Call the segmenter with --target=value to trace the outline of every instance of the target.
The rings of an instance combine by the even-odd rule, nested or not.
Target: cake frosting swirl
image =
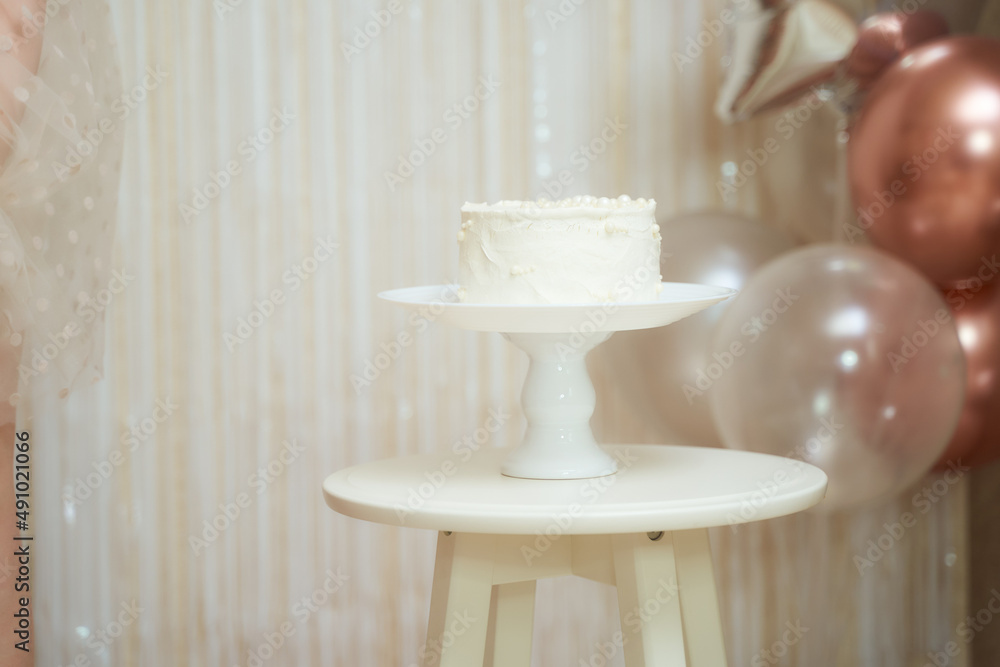
[[[464,302],[502,304],[541,304],[631,302],[655,300],[660,288],[659,258],[661,237],[655,219],[655,201],[651,199],[633,199],[624,195],[614,199],[585,196],[555,201],[501,201],[494,204],[466,203],[461,210],[462,224],[457,236],[459,244],[459,294]]]

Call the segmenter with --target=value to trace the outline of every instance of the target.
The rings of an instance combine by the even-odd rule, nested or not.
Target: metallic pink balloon
[[[1000,457],[1000,286],[992,285],[978,291],[954,290],[947,293],[946,297],[953,314],[966,361],[966,399],[956,431],[936,467],[945,470],[949,463],[960,461],[964,464],[982,465]]]
[[[948,33],[948,24],[941,14],[931,11],[917,11],[910,14],[903,12],[888,12],[875,14],[863,22],[859,29],[858,41],[844,62],[845,74],[854,79],[862,90],[868,89],[881,73],[893,62],[906,52],[919,45]]]
[[[713,348],[730,350],[713,371],[714,382],[708,394],[713,416],[726,446],[801,459],[823,468],[829,477],[828,495],[820,509],[835,510],[859,506],[901,492],[927,472],[939,458],[955,428],[964,401],[965,363],[954,324],[949,320],[947,306],[936,288],[909,266],[876,249],[838,245],[813,245],[784,255],[758,270],[727,308],[715,330]]]
[[[941,39],[916,48],[888,68],[872,89],[850,133],[848,148],[848,170],[857,217],[856,230],[863,230],[875,245],[913,264],[937,285],[954,288],[975,275],[984,257],[1000,251],[1000,42],[984,37],[964,36]]]

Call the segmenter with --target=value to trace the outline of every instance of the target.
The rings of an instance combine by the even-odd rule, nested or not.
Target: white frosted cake
[[[458,233],[460,298],[469,303],[514,304],[545,304],[655,301],[660,290],[660,232],[655,220],[655,201],[624,196],[613,199],[585,196],[553,202],[542,200],[537,202],[501,201],[495,204],[466,204],[461,208],[462,226]]]

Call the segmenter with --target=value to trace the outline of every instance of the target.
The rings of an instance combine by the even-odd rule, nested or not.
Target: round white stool
[[[380,523],[439,531],[427,641],[420,657],[423,664],[445,667],[527,667],[530,663],[535,587],[537,579],[573,574],[617,587],[622,631],[613,638],[628,667],[725,667],[726,658],[707,528],[751,522],[798,512],[818,503],[824,495],[828,478],[820,469],[795,460],[740,451],[656,445],[620,445],[603,447],[618,463],[618,474],[582,480],[536,480],[506,477],[499,473],[506,449],[490,449],[471,454],[466,451],[383,460],[342,470],[324,480],[326,504],[343,515]]]

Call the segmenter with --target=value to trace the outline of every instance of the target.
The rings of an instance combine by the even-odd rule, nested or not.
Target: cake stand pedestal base
[[[525,352],[530,360],[521,395],[521,403],[527,423],[522,443],[510,453],[501,468],[502,474],[513,477],[536,479],[575,479],[599,477],[615,473],[618,469],[615,460],[600,448],[593,434],[589,423],[596,406],[596,394],[586,366],[586,355],[595,347],[610,338],[612,332],[586,333],[504,333],[503,337]]]
[[[595,478],[615,474],[617,463],[599,448],[589,424],[596,402],[595,392],[585,364],[586,354],[615,332],[664,326],[705,309],[733,295],[734,291],[727,288],[663,282],[656,301],[639,302],[537,305],[454,303],[455,286],[427,286],[382,292],[381,298],[418,313],[432,312],[441,323],[468,330],[501,332],[506,339],[527,353],[530,362],[521,397],[522,408],[527,419],[527,428],[521,446],[510,453],[501,470],[504,476],[528,479],[555,480]]]

